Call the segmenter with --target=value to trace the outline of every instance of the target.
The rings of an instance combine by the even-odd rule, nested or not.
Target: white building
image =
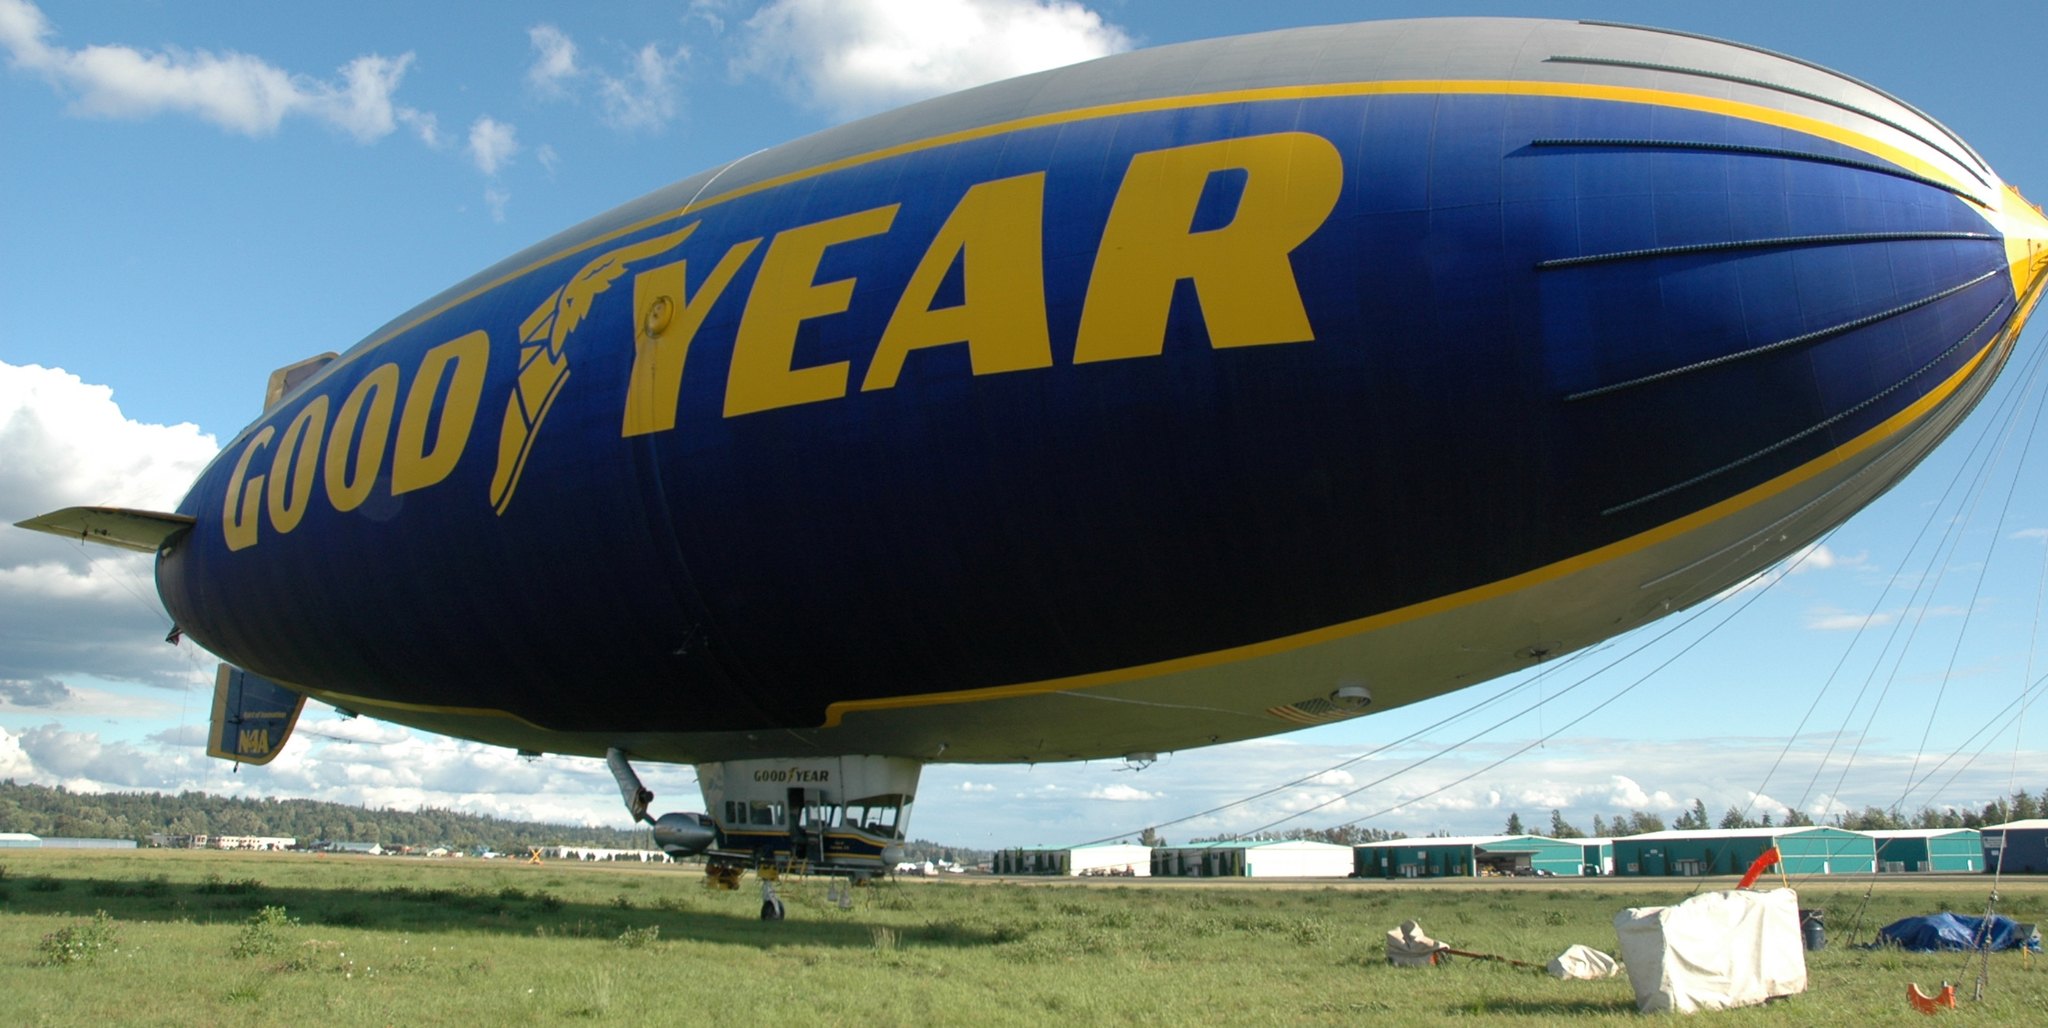
[[[541,850],[544,857],[568,860],[609,862],[673,863],[673,858],[664,851],[640,849],[616,849],[581,846],[550,846]]]
[[[1163,876],[1288,878],[1299,877],[1328,878],[1350,877],[1354,869],[1354,852],[1351,847],[1304,840],[1234,840],[1191,844],[1177,847],[1162,847],[1154,852],[1153,874]]]
[[[1152,872],[1152,848],[1135,844],[1101,844],[1081,847],[1028,847],[997,851],[993,864],[995,873],[1011,875],[1116,876],[1149,876]]]
[[[203,841],[199,844],[212,848],[224,850],[245,850],[278,851],[293,849],[297,846],[297,839],[292,837],[234,836],[217,835],[197,837]]]

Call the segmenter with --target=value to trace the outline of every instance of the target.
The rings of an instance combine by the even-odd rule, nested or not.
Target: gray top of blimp
[[[683,210],[695,202],[839,160],[1020,119],[1124,103],[1265,88],[1388,81],[1471,80],[1574,83],[1652,89],[1737,101],[1814,118],[1884,141],[1947,171],[1967,188],[1996,182],[1979,157],[1940,124],[1881,90],[1810,63],[1755,47],[1674,31],[1606,23],[1500,18],[1433,18],[1289,29],[1184,43],[1131,52],[975,87],[841,125],[708,169],[577,225],[508,258],[416,307],[356,348],[375,344],[418,318],[599,235]]]

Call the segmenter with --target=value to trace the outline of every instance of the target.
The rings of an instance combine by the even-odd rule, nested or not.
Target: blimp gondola
[[[223,658],[212,752],[267,760],[308,695],[348,711],[525,751],[608,756],[633,815],[655,823],[631,761],[695,763],[708,810],[657,819],[672,850],[871,874],[895,856],[925,763],[1061,761],[1159,753],[1325,724],[1453,691],[1583,647],[1710,597],[1791,554],[1895,484],[1967,414],[2008,359],[2040,294],[2048,221],[1938,121],[1872,86],[1776,52],[1677,32],[1588,22],[1465,18],[1304,28],[1147,49],[971,89],[837,127],[709,169],[546,240],[429,299],[357,345],[274,373],[261,415],[226,446],[174,513],[72,508],[27,525],[155,553],[158,590],[179,631]]]

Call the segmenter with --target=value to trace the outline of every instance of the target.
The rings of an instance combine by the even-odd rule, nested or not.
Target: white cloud
[[[1796,551],[1772,567],[1766,568],[1723,590],[1715,599],[1720,599],[1761,589],[1772,585],[1786,577],[1839,568],[1854,568],[1863,566],[1867,561],[1867,555],[1863,554],[1847,557],[1837,553],[1823,543],[1812,543]]]
[[[1788,574],[1800,574],[1860,563],[1862,558],[1844,558],[1824,544],[1814,543],[1803,548],[1784,561]]]
[[[535,158],[541,165],[546,174],[552,177],[555,173],[560,161],[558,152],[549,144],[543,144],[535,149]]]
[[[1084,798],[1117,802],[1132,802],[1145,801],[1159,798],[1159,794],[1149,792],[1120,783],[1096,788],[1088,793]]]
[[[346,87],[338,92],[325,92],[307,101],[317,114],[364,142],[372,141],[392,132],[396,122],[396,112],[391,99],[413,59],[411,52],[394,59],[375,54],[357,57],[342,69]]]
[[[5,527],[0,529],[0,680],[28,684],[7,692],[14,706],[56,696],[44,683],[81,675],[181,688],[205,677],[197,651],[188,645],[172,649],[160,641],[170,625],[155,597],[151,565],[148,557]],[[193,424],[153,425],[126,419],[106,386],[90,385],[64,370],[0,363],[0,515],[0,525],[76,504],[172,510],[219,446]]]
[[[509,192],[495,185],[487,185],[484,191],[483,197],[494,222],[504,223],[506,216],[506,208],[510,200]]]
[[[680,105],[679,70],[690,54],[685,47],[648,42],[632,53],[623,69],[616,72],[600,66],[585,66],[579,62],[580,51],[569,35],[550,23],[530,27],[528,36],[537,55],[527,71],[527,81],[537,94],[552,99],[567,99],[580,95],[570,87],[581,80],[590,80],[605,124],[626,131],[656,131],[675,117]]]
[[[24,776],[32,780],[57,778],[69,787],[81,787],[87,791],[102,791],[107,787],[135,788],[151,786],[183,763],[179,759],[126,743],[104,743],[97,733],[70,731],[55,722],[25,730],[14,737],[19,749],[33,765],[33,772]]]
[[[702,22],[713,35],[722,34],[726,25],[725,11],[734,5],[737,0],[690,0],[688,13],[684,16],[686,22],[694,21]]]
[[[1581,795],[1580,791],[1560,782],[1546,781],[1520,787],[1514,795],[1513,806],[1519,809],[1528,809],[1546,812],[1555,809],[1560,809],[1573,805]]]
[[[476,167],[486,175],[494,175],[514,157],[519,149],[516,137],[516,125],[500,122],[488,116],[482,116],[471,124],[468,139],[468,151]]]
[[[396,106],[392,100],[414,56],[410,52],[394,58],[373,54],[357,57],[339,69],[339,82],[289,72],[261,58],[232,51],[224,53],[176,48],[148,51],[120,45],[94,45],[75,50],[51,44],[55,31],[40,9],[25,0],[0,0],[0,43],[16,67],[39,73],[56,87],[72,95],[72,110],[87,116],[138,118],[169,112],[190,114],[230,131],[252,136],[272,135],[287,117],[300,116],[326,123],[367,144],[392,132],[396,120],[420,118],[420,113]]]
[[[1317,791],[1291,791],[1281,795],[1275,802],[1278,809],[1286,813],[1312,812],[1323,820],[1333,822],[1343,819],[1343,813],[1351,808],[1350,801],[1339,792]],[[1317,817],[1307,817],[1301,823],[1306,824],[1319,823]]]
[[[580,74],[576,63],[577,47],[567,34],[551,24],[542,23],[528,28],[529,39],[536,55],[527,72],[527,83],[544,96],[558,96],[566,93],[565,82]]]
[[[1097,58],[1131,48],[1130,36],[1082,4],[1063,0],[934,0],[913,5],[890,0],[774,0],[746,21],[746,42],[734,70],[779,82],[802,102],[845,118],[995,80]]]
[[[1806,628],[1823,631],[1852,631],[1889,624],[1896,620],[1896,615],[1886,612],[1858,614],[1827,608],[1810,611],[1805,622]]]
[[[656,44],[648,43],[636,53],[629,71],[621,78],[599,73],[599,96],[606,123],[614,128],[631,131],[657,129],[675,116],[678,104],[676,77],[677,69],[688,53],[680,48],[665,54]]]
[[[978,783],[971,781],[962,781],[957,787],[960,792],[968,794],[994,793],[998,787],[989,783]]]
[[[230,765],[204,756],[198,725],[167,729],[139,743],[107,740],[99,732],[75,730],[54,722],[19,730],[0,727],[0,777],[63,786],[82,792],[141,789],[175,792],[195,790],[230,796],[292,796],[395,809],[434,807],[519,819],[626,826],[628,818],[602,760],[556,756],[528,760],[506,749],[422,734],[366,720],[336,721],[321,705],[312,704],[291,740],[270,765],[246,766],[231,774]],[[689,769],[649,764],[639,768],[661,811],[703,808]],[[345,725],[365,738],[361,742],[332,739],[327,734]]]
[[[439,133],[438,118],[433,114],[419,111],[409,108],[401,108],[395,113],[398,120],[412,130],[422,143],[433,148],[438,148],[444,143]]]
[[[1657,812],[1677,809],[1678,804],[1671,793],[1661,790],[1646,792],[1639,783],[1629,776],[1616,774],[1610,777],[1610,786],[1606,800],[1609,805],[1631,811],[1638,810]]]
[[[21,708],[45,708],[65,706],[76,696],[66,684],[51,678],[44,677],[32,680],[18,679],[0,679],[0,709]]]
[[[23,750],[17,736],[0,727],[0,777],[17,781],[33,781],[36,769],[33,759]],[[4,16],[5,11],[0,11],[0,16]]]

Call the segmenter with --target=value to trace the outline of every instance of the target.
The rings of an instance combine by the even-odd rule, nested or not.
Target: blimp
[[[307,696],[346,711],[519,751],[606,757],[628,807],[674,853],[706,853],[719,873],[767,864],[871,875],[901,851],[924,764],[1138,758],[1346,720],[1451,692],[1586,646],[1709,598],[1793,553],[1885,492],[1946,436],[1990,388],[2041,295],[2048,221],[1948,128],[1873,85],[1764,49],[1654,27],[1458,17],[1303,28],[1151,48],[982,86],[840,126],[700,172],[543,241],[430,298],[345,352],[321,354],[270,375],[260,416],[228,443],[174,512],[74,507],[24,525],[155,554],[157,589],[179,632],[222,658],[210,753],[257,763],[277,752]],[[694,764],[706,809],[653,816],[633,762]]]

